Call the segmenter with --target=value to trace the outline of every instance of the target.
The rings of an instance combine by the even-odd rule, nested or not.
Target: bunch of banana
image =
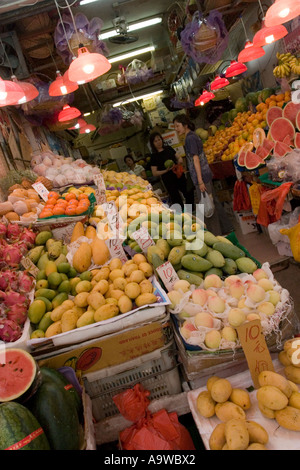
[[[300,63],[299,58],[298,60],[295,56],[290,63],[291,70],[294,74],[299,75],[300,75]]]
[[[280,78],[288,77],[289,76],[291,72],[291,68],[288,64],[284,63],[277,66],[273,69],[273,73],[275,77]]]
[[[281,53],[283,54],[277,53],[276,56],[279,62],[279,64],[284,63],[285,63],[289,64],[291,60],[295,58],[295,56],[290,53]]]

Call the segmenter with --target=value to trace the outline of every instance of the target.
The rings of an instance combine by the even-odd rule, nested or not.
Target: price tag
[[[274,367],[272,361],[265,339],[264,335],[261,329],[261,324],[260,320],[252,320],[254,321],[247,322],[238,327],[237,330],[239,339],[244,351],[246,358],[253,382],[255,388],[259,388],[258,375],[265,370],[274,371]]]
[[[156,268],[156,271],[161,279],[163,283],[168,291],[168,292],[172,290],[174,285],[179,279],[179,278],[171,263],[168,261]]]
[[[151,191],[153,188],[151,184],[148,184],[146,187],[146,191]]]
[[[149,246],[155,245],[154,241],[149,234],[149,233],[146,227],[141,227],[141,228],[134,232],[133,232],[132,236],[136,241],[141,249],[142,249],[143,253],[147,253],[147,250]]]
[[[113,238],[118,239],[124,239],[125,237],[122,230],[123,226],[123,221],[121,217],[120,216],[114,201],[110,201],[110,202],[102,204],[102,206],[107,216],[110,228],[113,234]]]
[[[42,183],[39,182],[37,183],[32,184],[32,186],[34,189],[45,202],[47,202],[48,198],[49,191],[47,189]]]
[[[35,277],[36,277],[39,271],[39,270],[29,258],[24,257],[21,261],[22,266]]]
[[[118,258],[120,259],[122,263],[124,263],[129,260],[128,259],[122,245],[122,240],[118,239],[109,239],[105,241],[105,242],[110,252],[111,258]]]
[[[97,186],[95,194],[96,202],[97,204],[101,204],[106,203],[106,195],[105,193],[106,189],[104,179],[102,174],[98,174],[94,176],[94,181],[96,186]]]

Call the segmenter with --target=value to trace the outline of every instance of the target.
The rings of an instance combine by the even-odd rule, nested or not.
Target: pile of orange
[[[45,218],[53,216],[57,216],[61,215],[72,216],[80,215],[86,212],[90,205],[90,201],[88,195],[84,193],[80,194],[77,196],[73,193],[67,193],[64,198],[60,196],[58,192],[52,191],[48,195],[48,199],[44,207],[39,215],[39,218]]]

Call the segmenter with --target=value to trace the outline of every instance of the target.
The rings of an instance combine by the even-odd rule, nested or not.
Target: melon
[[[257,155],[264,160],[269,156],[269,151],[264,147],[262,146],[264,145],[261,145],[257,147],[256,151],[256,155]]]
[[[247,151],[251,151],[253,148],[254,147],[252,142],[246,142],[241,148],[238,153],[238,157],[237,162],[239,166],[245,166],[245,158]]]
[[[285,143],[286,145],[293,146],[294,139],[289,136],[291,135],[288,135],[284,138],[283,143]]]
[[[274,147],[274,142],[266,138],[265,138],[262,145],[263,145],[264,148],[270,153]]]
[[[276,141],[275,144],[273,151],[273,155],[276,157],[282,157],[286,155],[287,153],[291,151],[291,147],[283,142]]]
[[[290,120],[295,127],[296,124],[296,120],[298,112],[299,114],[300,108],[300,103],[297,104],[291,101],[290,102],[286,104],[286,105],[283,109],[283,117]]]
[[[290,136],[291,139],[293,139],[295,134],[295,129],[291,121],[283,117],[280,118],[278,118],[273,121],[270,127],[270,134],[273,141],[278,142],[276,141],[282,142],[285,140],[286,136]]]
[[[299,149],[300,149],[300,132],[297,132],[295,135],[294,142],[294,146]]]
[[[271,126],[272,122],[276,119],[280,117],[282,117],[282,112],[283,114],[282,108],[275,106],[268,108],[268,110],[266,116],[266,120],[269,127]]]
[[[248,107],[247,102],[245,98],[240,97],[240,98],[237,99],[235,103],[235,108],[237,111],[238,112],[243,112],[247,111]]]
[[[38,368],[34,358],[27,352],[25,350],[13,348],[2,349],[0,353],[0,402],[6,402],[21,399],[21,397],[25,398],[27,392],[29,392],[37,375]]]
[[[296,117],[296,127],[299,131],[300,129],[300,111],[299,111]]]
[[[248,170],[252,170],[257,168],[261,165],[264,164],[264,160],[258,156],[258,155],[251,151],[247,151],[245,158],[245,165]]]
[[[253,133],[253,138],[252,136],[254,146],[257,148],[258,147],[264,142],[262,141],[266,138],[264,130],[261,128],[256,128]]]
[[[166,160],[164,164],[164,165],[166,169],[170,168],[174,165],[174,161],[170,159],[168,160]]]

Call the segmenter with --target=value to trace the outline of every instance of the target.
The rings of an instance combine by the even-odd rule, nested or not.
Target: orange
[[[70,201],[71,199],[75,199],[75,200],[77,199],[75,194],[73,193],[68,193],[67,195],[66,193],[65,199],[66,201]]]
[[[79,201],[83,199],[88,199],[88,195],[84,193],[78,195],[78,199]]]
[[[60,197],[58,193],[55,191],[50,191],[48,195],[48,199],[54,197],[52,198],[58,199]]]
[[[76,215],[76,207],[67,207],[65,211],[65,215],[70,215],[68,216],[75,215]]]
[[[65,213],[65,209],[63,207],[59,207],[59,205],[58,205],[54,207],[53,211],[53,215],[64,215]]]
[[[72,206],[75,205],[75,206],[79,204],[79,201],[76,199],[71,199],[70,202],[69,200],[67,205],[69,206],[72,205]]]
[[[78,215],[84,213],[86,210],[86,208],[81,206],[78,206],[76,209],[76,214]]]
[[[51,197],[53,198],[48,198],[48,200],[46,202],[47,205],[52,205],[53,207],[56,203],[56,198],[55,198]]]

